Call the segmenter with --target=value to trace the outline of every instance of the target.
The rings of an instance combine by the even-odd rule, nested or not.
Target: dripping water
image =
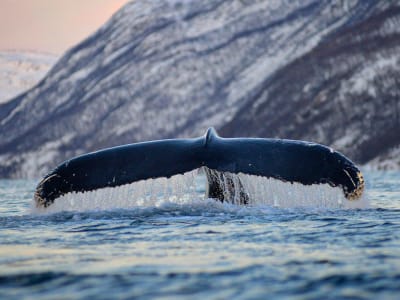
[[[166,203],[189,204],[194,201],[205,200],[207,193],[207,179],[203,169],[198,169],[183,174],[175,175],[169,178],[160,178],[144,180],[117,187],[107,188],[81,193],[70,193],[58,198],[49,208],[33,208],[33,212],[44,212],[48,213],[64,211],[83,211],[94,210],[125,209],[136,207],[158,207]],[[219,172],[212,170],[213,174],[212,180],[216,181],[222,191],[223,202],[227,202],[236,205],[244,204],[252,206],[262,205],[282,208],[303,207],[309,207],[321,209],[350,208],[365,208],[369,206],[366,197],[355,201],[350,201],[346,199],[340,187],[332,187],[326,184],[303,185],[299,183],[284,182],[276,179],[240,173]],[[242,197],[246,197],[245,202]]]

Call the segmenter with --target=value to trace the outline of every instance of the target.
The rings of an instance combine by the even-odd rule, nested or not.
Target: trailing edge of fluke
[[[208,196],[224,201],[230,201],[217,191],[221,188],[217,182],[213,181],[211,174],[228,172],[262,176],[292,183],[296,182],[304,185],[321,184],[328,184],[334,187],[341,187],[346,198],[350,200],[360,199],[364,189],[364,181],[361,172],[348,158],[326,146],[314,143],[293,140],[250,138],[220,138],[214,129],[210,128],[204,136],[191,139],[176,139],[152,141],[125,145],[101,150],[76,157],[64,162],[47,175],[43,179],[37,186],[34,197],[37,207],[48,207],[59,197],[72,192],[86,192],[108,187],[115,187],[151,178],[169,177],[203,167],[205,167],[208,181]],[[241,203],[247,203],[245,198]]]

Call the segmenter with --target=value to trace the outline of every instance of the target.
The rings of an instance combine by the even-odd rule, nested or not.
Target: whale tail
[[[249,204],[250,195],[241,177],[253,176],[276,180],[283,183],[298,184],[302,186],[325,185],[340,189],[347,200],[355,200],[360,198],[364,189],[364,182],[361,172],[350,160],[341,154],[323,145],[301,141],[274,139],[246,138],[219,138],[214,128],[209,128],[204,136],[192,139],[174,139],[145,142],[114,147],[82,155],[65,161],[44,177],[37,187],[34,196],[37,207],[49,207],[57,198],[70,193],[83,193],[112,187],[116,187],[148,179],[165,178],[203,168],[207,178],[206,196],[230,203]]]

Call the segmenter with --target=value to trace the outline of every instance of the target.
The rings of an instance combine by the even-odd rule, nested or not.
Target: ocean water
[[[0,180],[0,299],[204,299],[400,299],[400,172],[366,172],[369,207],[361,209],[317,205],[305,207],[270,205],[263,203],[244,206],[225,204],[199,197],[205,191],[195,190],[187,200],[157,201],[148,206],[138,202],[132,206],[113,206],[112,201],[101,208],[94,206],[76,211],[70,205],[70,211],[40,214],[32,210],[32,197],[36,181]]]

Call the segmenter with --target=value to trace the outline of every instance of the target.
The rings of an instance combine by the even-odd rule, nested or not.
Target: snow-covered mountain
[[[262,92],[251,100],[237,112],[235,117],[223,127],[222,132],[226,135],[243,135],[272,136],[311,140],[333,146],[360,163],[370,163],[373,167],[400,168],[400,111],[400,7],[386,10],[354,26],[340,30],[322,42],[311,51],[288,64],[266,82]]]
[[[62,57],[43,81],[26,93],[0,106],[0,177],[38,177],[63,160],[74,155],[104,147],[143,140],[202,134],[209,125],[219,128],[232,123],[255,104],[266,99],[268,83],[285,68],[287,77],[293,72],[288,66],[325,44],[340,32],[348,30],[387,10],[395,2],[364,0],[332,1],[325,0],[281,1],[214,0],[202,1],[152,0],[130,2],[118,12],[98,31],[69,51]],[[236,126],[224,127],[226,133],[241,133],[238,122]],[[258,128],[268,128],[269,119],[259,119]],[[275,109],[279,112],[287,108],[276,99]],[[281,126],[292,126],[292,120],[286,118]],[[291,109],[295,112],[299,108],[293,105]],[[250,135],[256,135],[261,131],[254,131]],[[314,91],[310,81],[310,91]]]
[[[15,97],[19,94],[34,86],[43,78],[53,65],[57,59],[56,55],[38,52],[18,51],[0,51],[0,103],[3,103]]]

